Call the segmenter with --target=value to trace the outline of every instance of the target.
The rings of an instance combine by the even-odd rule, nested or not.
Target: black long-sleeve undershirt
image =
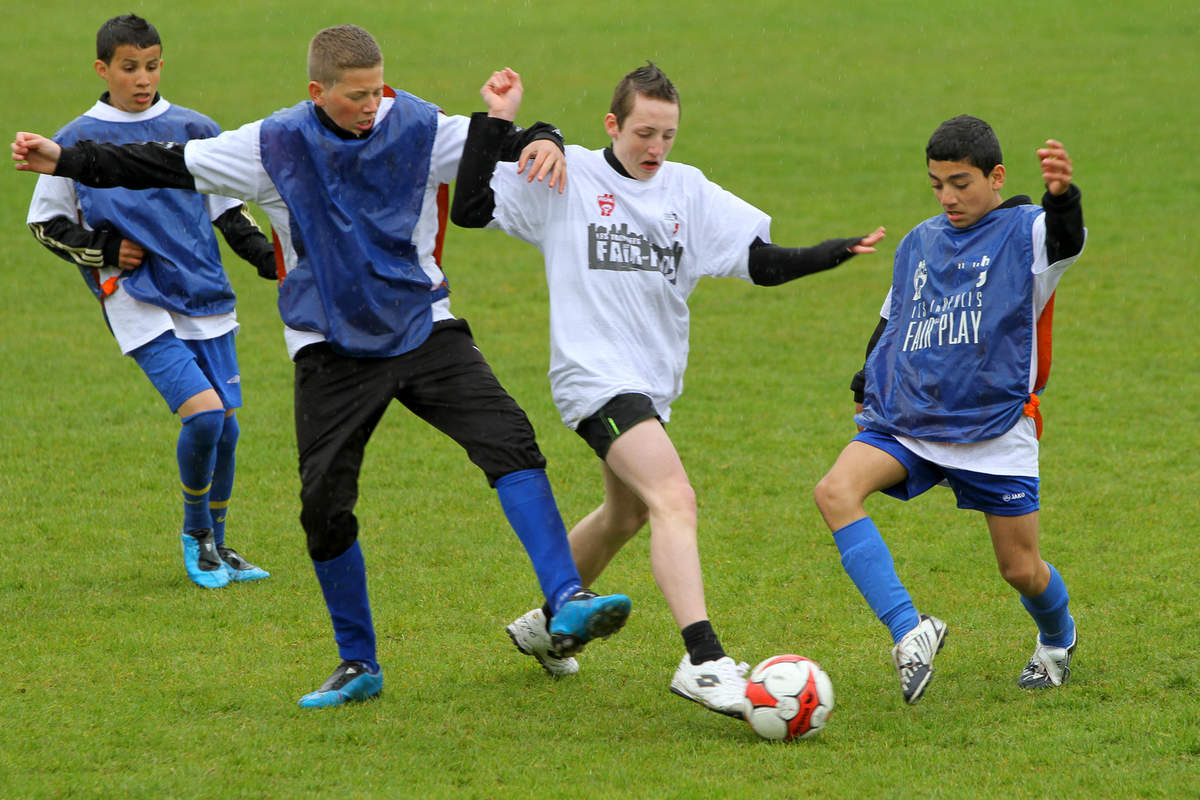
[[[1042,206],[1045,212],[1047,262],[1052,264],[1077,255],[1082,251],[1085,238],[1080,189],[1072,183],[1066,192],[1056,196],[1047,191],[1042,197]],[[869,357],[886,327],[887,319],[881,317],[868,342],[863,367],[853,377],[850,385],[856,404],[864,401],[865,380],[865,359]],[[1004,208],[1031,203],[1029,196],[1020,195],[1009,199],[999,207]]]
[[[232,251],[241,258],[254,266],[260,277],[277,281],[277,267],[273,243],[267,238],[249,213],[247,207],[243,204],[228,210],[219,216],[213,223],[221,233]]]
[[[172,188],[195,190],[195,179],[187,169],[183,144],[172,142],[146,142],[117,145],[80,139],[75,145],[63,148],[53,175],[70,178],[86,185],[98,188],[124,187],[129,189]]]

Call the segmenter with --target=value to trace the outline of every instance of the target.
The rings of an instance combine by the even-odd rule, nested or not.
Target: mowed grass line
[[[480,108],[477,89],[492,69],[511,64],[527,81],[524,121],[549,119],[579,144],[602,146],[601,118],[616,78],[648,57],[664,66],[684,95],[681,135],[674,154],[773,215],[776,242],[799,245],[888,225],[883,252],[775,290],[708,281],[694,294],[691,367],[670,428],[700,498],[701,540],[711,616],[731,654],[751,662],[789,650],[813,657],[832,675],[839,703],[829,728],[812,742],[779,747],[666,691],[681,644],[650,575],[645,533],[608,570],[600,588],[631,593],[636,612],[620,636],[588,647],[578,678],[553,682],[511,648],[502,626],[538,601],[532,574],[485,481],[457,448],[397,408],[386,416],[367,454],[359,508],[387,688],[377,703],[309,714],[293,705],[335,666],[334,646],[299,526],[290,378],[271,286],[226,253],[239,298],[239,347],[246,399],[229,539],[273,572],[271,580],[208,593],[190,586],[179,566],[173,441],[177,425],[131,361],[120,357],[81,281],[24,231],[31,177],[9,173],[0,192],[0,381],[0,531],[0,601],[8,643],[0,656],[0,797],[522,797],[560,793],[607,797],[879,797],[905,791],[939,797],[1185,797],[1200,794],[1195,615],[1196,340],[1189,141],[1195,120],[1198,11],[1162,1],[1143,4],[1138,15],[1074,1],[1059,7],[866,4],[700,4],[651,18],[629,1],[569,10],[558,5],[295,3],[249,1],[231,12],[134,3],[165,35],[164,95],[233,127],[303,98],[303,48],[317,27],[353,20],[368,26],[385,47],[388,80],[462,114]],[[1067,577],[1081,634],[1073,683],[1062,692],[1020,693],[1014,680],[1033,646],[1033,626],[996,573],[982,520],[938,490],[908,505],[877,498],[870,507],[919,606],[946,619],[951,630],[927,698],[911,709],[898,698],[885,633],[848,582],[810,492],[851,434],[849,384],[887,286],[892,251],[906,229],[936,212],[922,169],[922,144],[938,121],[964,111],[990,119],[1004,143],[1011,191],[1039,195],[1032,151],[1048,135],[1064,140],[1075,159],[1090,231],[1086,254],[1061,284],[1043,453],[1043,552]],[[546,384],[546,294],[537,253],[496,233],[450,230],[445,256],[457,313],[469,319],[483,351],[535,423],[565,519],[572,523],[599,502],[598,466],[584,445],[558,422]],[[90,70],[94,30],[109,12],[71,1],[13,21],[0,34],[12,58],[0,84],[7,130],[50,132],[92,103],[102,87]]]

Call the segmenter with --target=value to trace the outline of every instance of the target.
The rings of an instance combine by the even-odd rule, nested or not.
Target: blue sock
[[[372,673],[380,671],[376,657],[376,640],[368,596],[365,563],[360,545],[357,540],[344,553],[330,560],[321,562],[312,561],[331,619],[340,657],[344,660],[364,662]]]
[[[209,500],[209,505],[215,542],[216,546],[223,546],[225,539],[226,520],[234,482],[236,445],[239,437],[240,429],[235,415],[224,417],[224,423],[221,434],[217,442],[216,455]]]
[[[1050,571],[1050,580],[1046,589],[1036,597],[1021,596],[1021,602],[1037,624],[1042,644],[1053,647],[1069,647],[1074,637],[1074,622],[1068,610],[1069,598],[1065,583],[1055,568],[1047,563]]]
[[[212,476],[217,453],[217,442],[223,426],[224,410],[217,409],[197,413],[182,419],[182,424],[177,443],[177,458],[181,480],[184,509],[183,532],[210,528],[212,524],[209,505]]]
[[[529,469],[508,474],[499,479],[495,485],[504,513],[526,550],[535,570],[540,586],[552,612],[556,613],[563,603],[583,586],[571,555],[566,529],[554,499],[547,476],[543,469]]]
[[[840,553],[843,567],[878,618],[888,627],[894,643],[919,624],[919,617],[910,596],[898,578],[891,555],[872,520],[868,517],[851,523],[832,534]]]

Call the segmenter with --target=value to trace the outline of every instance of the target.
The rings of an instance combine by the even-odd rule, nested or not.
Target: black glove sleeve
[[[833,268],[855,255],[848,249],[857,244],[863,237],[831,239],[814,246],[805,248],[788,248],[766,243],[756,237],[749,250],[749,271],[751,279],[756,285],[769,286],[778,285],[797,278]]]
[[[95,230],[89,230],[65,216],[58,216],[48,220],[29,223],[30,230],[39,242],[57,256],[80,267],[95,268],[119,266],[119,250],[123,235],[114,228],[106,226]]]
[[[1054,196],[1047,191],[1042,198],[1042,206],[1046,213],[1046,245],[1048,260],[1051,264],[1076,255],[1082,250],[1084,243],[1084,227],[1081,203],[1081,192],[1075,184],[1071,184],[1066,192],[1058,196]]]
[[[228,210],[219,217],[213,223],[222,234],[232,250],[240,257],[254,266],[261,278],[277,280],[277,272],[274,247],[262,232],[244,204]]]

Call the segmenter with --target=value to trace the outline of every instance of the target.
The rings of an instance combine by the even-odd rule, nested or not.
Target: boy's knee
[[[1018,559],[999,563],[998,567],[1002,578],[1012,587],[1022,594],[1028,596],[1036,596],[1044,587],[1037,587],[1040,571],[1041,559]]]
[[[657,513],[668,515],[676,518],[689,517],[694,519],[696,515],[696,494],[693,488],[687,480],[682,480],[663,487],[655,493],[653,497],[648,499],[648,506],[645,512],[645,519],[648,521],[651,507]]]
[[[820,511],[825,512],[838,509],[844,504],[849,496],[848,487],[838,480],[832,473],[828,473],[817,483],[813,490],[814,501]]]

